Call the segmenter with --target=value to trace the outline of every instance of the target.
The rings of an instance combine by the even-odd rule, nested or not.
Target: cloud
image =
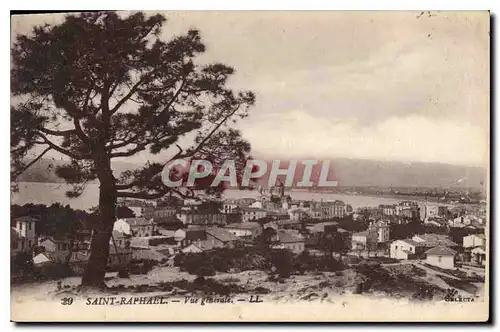
[[[300,110],[291,110],[286,112],[268,114],[265,121],[253,124],[245,128],[244,135],[251,142],[254,151],[268,155],[287,156],[294,157],[315,156],[328,158],[337,157],[403,161],[440,162],[455,164],[474,165],[483,165],[487,162],[485,158],[487,150],[487,135],[480,127],[465,123],[450,121],[446,118],[438,119],[432,119],[419,115],[412,115],[401,117],[392,117],[371,125],[362,125],[356,118],[346,119],[320,118],[311,116],[308,112]]]

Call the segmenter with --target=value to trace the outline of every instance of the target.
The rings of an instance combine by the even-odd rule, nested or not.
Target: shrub
[[[69,277],[75,275],[69,266],[64,264],[51,263],[45,265],[38,269],[39,273],[36,279],[43,280],[51,280]]]
[[[271,292],[272,291],[267,288],[260,286],[257,287],[252,291],[256,294],[267,294]]]
[[[13,282],[20,281],[32,280],[39,279],[43,276],[38,275],[37,270],[33,263],[32,255],[29,253],[22,252],[17,254],[11,258],[11,273]]]
[[[223,272],[253,270],[265,270],[271,267],[268,259],[260,254],[256,249],[252,248],[221,248],[215,249],[209,252],[181,254],[178,254],[174,259],[174,266],[177,266],[189,273],[198,275],[200,267],[205,266],[202,270],[203,274],[209,267],[215,271]],[[210,271],[209,275],[213,275]]]
[[[412,298],[416,300],[432,300],[434,296],[435,290],[432,286],[427,286],[429,285],[421,284],[417,289],[414,293],[413,292]]]
[[[140,259],[138,260],[132,260],[128,267],[129,274],[146,274],[153,269],[153,268],[157,263],[157,262],[153,260],[144,259]]]
[[[181,267],[183,263],[183,260],[186,255],[181,251],[175,256],[173,262],[175,267]]]
[[[285,278],[289,278],[294,269],[293,255],[290,251],[284,250],[276,250],[271,253],[271,261],[273,265],[276,269],[280,277]]]
[[[336,280],[334,284],[335,286],[336,287],[342,287],[344,286],[344,282],[341,280],[337,280],[337,282]]]
[[[118,272],[118,277],[121,278],[129,278],[130,274],[130,271],[127,269],[120,269]]]
[[[220,279],[220,282],[229,283],[237,283],[241,281],[239,280],[241,279],[232,277],[228,277],[226,278]]]

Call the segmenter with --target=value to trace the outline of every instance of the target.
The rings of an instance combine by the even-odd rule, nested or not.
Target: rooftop
[[[333,222],[323,222],[315,224],[314,225],[314,226],[310,228],[310,231],[313,232],[324,232],[325,230],[325,226],[336,226],[339,224],[336,222],[331,221]]]
[[[418,247],[420,246],[421,247],[425,247],[425,243],[421,242],[417,242],[411,239],[402,239],[398,241],[402,241],[410,245]]]
[[[50,252],[45,252],[41,253],[43,254],[47,257],[53,261],[65,261],[67,257],[68,253],[69,252],[60,251]],[[84,262],[88,261],[89,257],[86,253],[82,252],[73,252],[70,259],[70,262]]]
[[[446,246],[450,247],[459,245],[449,239],[449,236],[442,234],[433,234],[435,233],[430,234],[426,233],[427,234],[416,235],[411,239],[416,242],[423,243],[423,245],[430,247],[442,246]]]
[[[267,211],[261,208],[253,207],[247,207],[243,206],[239,208],[241,209],[240,210],[244,212],[265,212]]]
[[[289,243],[304,242],[304,239],[301,238],[289,232],[283,231],[277,231],[279,242],[284,243]]]
[[[152,222],[147,220],[147,219],[140,217],[138,218],[126,218],[118,219],[124,221],[128,224],[133,227],[151,225],[152,223]]]
[[[450,256],[454,256],[456,253],[456,251],[447,247],[443,246],[437,246],[426,251],[425,253],[428,255],[437,255]]]
[[[473,236],[483,239],[485,239],[485,234],[479,233],[481,234],[472,234],[468,236]]]
[[[212,228],[206,230],[206,233],[214,237],[222,242],[238,241],[240,239],[228,231],[224,229],[220,228]]]
[[[206,251],[211,250],[216,248],[218,247],[211,242],[213,241],[203,240],[202,241],[198,241],[190,243],[190,244],[183,248],[183,250],[187,248],[187,247],[194,246],[198,248],[203,251]]]
[[[246,229],[250,229],[249,230],[261,227],[261,225],[257,222],[245,222],[243,223],[232,223],[225,226],[225,228]]]
[[[15,219],[14,220],[14,221],[19,222],[38,222],[39,220],[40,219],[30,216],[21,216],[23,217],[19,217]]]
[[[183,222],[174,215],[170,215],[172,216],[162,217],[157,217],[153,218],[153,222],[158,225],[169,224],[180,224]]]

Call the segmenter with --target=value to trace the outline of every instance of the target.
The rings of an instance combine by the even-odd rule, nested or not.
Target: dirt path
[[[414,265],[419,268],[426,270],[426,276],[421,278],[429,283],[433,284],[443,289],[455,288],[458,293],[456,294],[465,297],[469,297],[476,294],[477,290],[475,293],[471,293],[453,286],[449,284],[438,276],[443,276],[450,279],[459,281],[463,280],[452,275],[440,272],[426,266],[418,262],[415,262]]]

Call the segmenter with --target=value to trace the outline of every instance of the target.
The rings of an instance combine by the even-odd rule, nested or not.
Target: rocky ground
[[[196,277],[171,266],[156,267],[146,275],[133,275],[128,278],[118,278],[116,273],[108,273],[106,279],[109,290],[99,295],[140,296],[152,295],[179,296],[194,294],[202,295],[207,292],[214,294],[221,291],[229,292],[231,296],[240,296],[259,294],[268,301],[282,302],[299,301],[319,301],[333,302],[337,299],[357,293],[366,296],[385,297],[414,300],[443,300],[448,288],[455,288],[461,296],[481,296],[484,292],[484,283],[474,283],[462,281],[451,275],[445,275],[417,263],[416,264],[392,264],[364,270],[352,269],[336,272],[309,272],[302,275],[293,275],[288,278],[277,278],[263,271],[245,271],[237,273],[221,273],[205,279],[210,281],[210,287],[206,283],[200,288],[200,280],[195,281]],[[84,297],[90,295],[79,292],[80,277],[72,277],[60,280],[60,286],[58,290],[58,281],[50,281],[12,286],[12,300],[16,302],[58,300],[65,294]]]

